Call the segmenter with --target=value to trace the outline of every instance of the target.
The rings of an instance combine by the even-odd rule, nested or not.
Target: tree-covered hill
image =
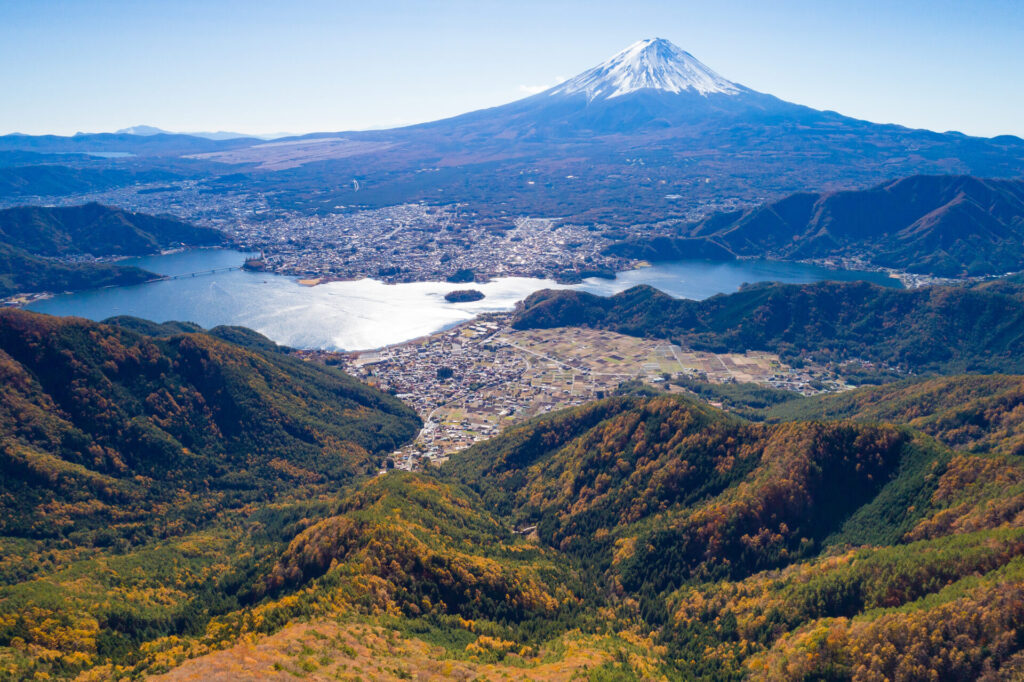
[[[30,152],[24,152],[22,159],[16,156],[20,152],[0,152],[0,158],[9,157],[10,165],[0,164],[0,197],[7,199],[18,197],[47,197],[99,191],[121,186],[144,183],[165,182],[178,179],[182,176],[174,171],[159,169],[146,169],[134,170],[104,167],[78,167],[70,165],[57,165],[62,160],[66,162],[75,158],[64,155],[34,155]],[[27,161],[31,165],[14,165]]]
[[[138,268],[104,263],[65,263],[35,256],[24,250],[0,242],[0,299],[22,292],[71,291],[113,285],[126,285],[137,284],[153,279],[157,275]]]
[[[195,226],[175,219],[130,212],[120,209],[92,203],[78,206],[62,207],[23,206],[0,211],[0,241],[37,255],[54,257],[87,253],[95,256],[124,255],[145,255],[173,246],[213,246],[225,243],[224,234],[214,229]]]
[[[955,376],[900,381],[879,387],[865,387],[850,392],[801,398],[770,407],[766,411],[767,418],[774,419],[826,418],[906,424],[931,435],[951,447],[968,451],[1024,455],[1024,377],[1008,375],[959,375]]]
[[[929,456],[931,446],[894,427],[847,423],[796,422],[774,425],[748,423],[696,402],[667,396],[650,398],[620,398],[594,403],[510,431],[453,458],[451,472],[484,497],[484,501],[519,525],[536,525],[541,540],[611,571],[615,583],[630,592],[652,594],[691,581],[743,576],[817,554],[828,537],[843,531],[844,525],[859,508],[873,501],[906,460]],[[762,537],[754,546],[742,538]]]
[[[179,246],[214,246],[226,244],[226,238],[219,230],[191,225],[175,219],[134,213],[93,203],[79,206],[63,207],[25,206],[0,210],[0,298],[21,292],[78,290],[113,284],[119,285],[140,283],[156,276],[137,268],[90,262],[72,262],[76,256],[140,256]]]
[[[514,326],[519,329],[567,326],[589,326],[634,335],[669,339],[697,349],[720,352],[773,351],[789,359],[811,358],[828,363],[859,359],[890,364],[914,371],[985,371],[1024,372],[1024,312],[1016,285],[1008,283],[1003,287],[927,287],[909,290],[884,288],[863,282],[821,282],[803,285],[768,283],[748,286],[733,294],[720,295],[701,301],[675,299],[648,286],[639,286],[608,298],[577,291],[540,291],[527,298],[515,315]]]
[[[918,175],[885,182],[869,189],[814,193],[802,192],[751,209],[719,213],[679,228],[676,237],[648,238],[640,235],[612,247],[614,253],[655,260],[713,257],[766,256],[789,260],[837,257],[859,257],[874,265],[939,276],[994,275],[1024,269],[1024,182],[951,175]]]
[[[398,400],[365,386],[338,371],[275,352],[261,352],[198,333],[156,338],[76,318],[57,318],[15,310],[0,311],[0,415],[4,477],[0,533],[13,536],[68,538],[81,543],[162,532],[154,514],[160,507],[172,513],[189,506],[210,506],[270,500],[281,492],[298,488],[321,489],[377,468],[383,456],[415,435],[420,420]]]
[[[273,592],[287,586],[304,585],[302,592],[313,600],[336,599],[340,590],[349,602],[399,611],[410,616],[425,614],[443,618],[457,617],[488,622],[519,629],[527,622],[552,634],[552,624],[543,622],[575,611],[581,588],[569,565],[555,551],[526,541],[488,512],[473,493],[455,484],[419,475],[397,472],[364,483],[341,501],[337,513],[311,525],[293,538],[266,578],[266,590]]]
[[[1016,634],[1024,624],[1020,586],[1024,571],[1024,460],[1004,454],[957,454],[910,430],[886,425],[811,421],[754,425],[676,397],[613,399],[548,416],[506,432],[455,457],[447,470],[481,495],[486,505],[513,524],[537,524],[541,541],[590,569],[621,622],[643,622],[667,650],[665,674],[675,679],[967,679],[1014,679],[1024,661],[1024,648]]]
[[[206,677],[210,670],[249,670],[254,677],[409,679],[454,676],[608,679],[1016,679],[1023,670],[1024,466],[1017,444],[1020,378],[964,376],[899,383],[828,398],[767,401],[764,421],[750,422],[685,396],[619,396],[538,417],[457,454],[441,468],[367,476],[384,453],[413,434],[419,422],[402,404],[328,368],[306,363],[242,330],[222,329],[219,338],[183,323],[158,325],[125,318],[111,325],[4,310],[0,315],[0,422],[4,477],[0,569],[0,675],[130,679],[161,672]],[[350,633],[386,633],[373,656]]]

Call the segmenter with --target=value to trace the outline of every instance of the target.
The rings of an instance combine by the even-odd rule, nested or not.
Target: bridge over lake
[[[209,275],[234,271],[243,270],[243,266],[228,266],[214,269],[160,276],[148,281],[154,282],[192,278]]]

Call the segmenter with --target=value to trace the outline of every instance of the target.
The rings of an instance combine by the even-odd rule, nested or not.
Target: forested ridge
[[[685,679],[930,679],[1015,679],[1024,661],[1018,630],[1024,623],[1019,584],[1024,566],[1024,460],[1001,452],[957,453],[909,428],[870,423],[813,421],[753,424],[686,400],[667,397],[612,399],[545,418],[470,449],[453,460],[449,470],[513,524],[537,523],[541,541],[594,568],[622,622],[643,622],[667,650],[665,675]],[[923,399],[917,412],[925,416],[932,407]]]
[[[1018,179],[990,179],[959,175],[916,175],[888,181],[870,188],[817,193],[800,192],[754,208],[717,213],[699,221],[678,226],[676,235],[651,238],[639,235],[611,247],[611,252],[652,260],[691,258],[773,257],[784,260],[856,256],[873,265],[940,276],[995,275],[1019,271],[1024,265],[1024,183]]]
[[[71,291],[113,285],[125,285],[138,284],[153,279],[156,275],[135,267],[101,263],[63,263],[38,257],[24,250],[0,242],[0,298],[24,292],[61,291]]]
[[[1024,455],[1024,379],[1016,375],[959,375],[948,377],[932,377],[924,379],[909,379],[877,387],[866,387],[843,393],[802,398],[777,404],[768,408],[763,415],[772,420],[810,418],[855,419],[859,421],[880,421],[907,424],[936,438],[949,446],[966,451]]]
[[[0,311],[0,370],[3,374],[0,420],[3,424],[4,495],[3,534],[35,537],[60,536],[94,526],[97,533],[117,533],[109,522],[133,508],[144,516],[156,503],[167,503],[184,493],[222,502],[271,499],[275,493],[302,485],[314,487],[376,469],[382,456],[414,435],[418,420],[408,407],[334,370],[306,363],[281,353],[254,351],[207,334],[195,333],[156,338],[76,318],[57,318],[15,310]]]
[[[822,282],[801,285],[769,283],[746,286],[736,293],[718,295],[702,301],[673,298],[649,286],[639,286],[606,298],[579,291],[542,291],[533,294],[522,303],[512,324],[519,329],[567,326],[588,326],[633,335],[672,340],[692,348],[717,352],[773,351],[790,360],[812,359],[832,364],[857,359],[883,363],[915,372],[1024,372],[1024,310],[1019,283],[1008,281],[971,287],[929,287],[907,290],[882,287],[863,282]]]
[[[146,255],[174,245],[211,246],[225,244],[225,236],[216,229],[195,226],[173,218],[136,213],[95,203],[76,206],[56,207],[24,206],[0,210],[0,241],[39,256],[55,257],[86,253],[94,255]]]
[[[126,679],[196,665],[228,647],[300,628],[385,628],[395,652],[418,641],[439,657],[488,677],[510,674],[544,677],[561,668],[588,679],[1016,679],[1023,670],[1024,468],[1017,437],[1023,377],[966,375],[902,382],[819,398],[762,395],[748,419],[713,408],[696,397],[623,395],[545,415],[467,449],[439,468],[375,475],[382,456],[412,436],[418,424],[410,409],[330,368],[309,364],[248,330],[115,318],[108,325],[4,310],[0,315],[4,478],[0,574],[0,676],[17,679],[38,673],[87,679]],[[340,640],[324,639],[313,649],[282,649],[283,673],[316,678],[354,675],[356,659],[373,678],[413,677],[424,660],[378,669]]]
[[[170,247],[189,246],[218,246],[227,243],[224,234],[215,229],[195,226],[173,218],[153,216],[92,203],[79,206],[61,207],[24,206],[0,210],[0,298],[18,293],[77,290],[110,285],[138,284],[156,276],[141,269],[108,263],[72,262],[68,259],[85,255],[98,257],[147,255]]]

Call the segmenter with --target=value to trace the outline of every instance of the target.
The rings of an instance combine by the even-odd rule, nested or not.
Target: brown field
[[[704,373],[709,381],[766,382],[773,374],[787,370],[776,355],[763,352],[749,352],[745,354],[718,354],[687,350],[668,342],[633,337],[613,332],[578,328],[558,328],[552,329],[506,332],[497,338],[520,348],[540,361],[546,361],[550,369],[560,366],[586,372],[592,375],[615,377],[619,379],[657,376],[661,374]],[[551,383],[557,383],[557,378],[551,377]]]
[[[636,651],[644,648],[629,645],[622,641],[570,633],[535,656],[522,657],[515,653],[506,654],[502,662],[490,663],[451,657],[443,647],[432,645],[418,639],[404,637],[396,631],[369,624],[319,621],[289,625],[277,633],[187,661],[168,673],[150,678],[167,682],[219,680],[243,681],[256,680],[419,680],[423,681],[460,680],[547,680],[555,682],[586,678],[588,670],[607,664],[613,659],[613,651],[626,647],[633,650],[627,658],[635,670],[646,671],[656,680],[651,662]]]

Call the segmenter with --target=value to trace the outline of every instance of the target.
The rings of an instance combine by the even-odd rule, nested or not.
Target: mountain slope
[[[171,218],[152,216],[91,203],[79,206],[63,207],[23,206],[0,211],[0,241],[39,256],[55,257],[82,254],[98,256],[117,256],[145,255],[173,246],[211,246],[225,244],[225,237],[219,230],[196,226]]]
[[[515,429],[453,458],[450,469],[517,525],[536,525],[541,540],[572,555],[584,556],[614,576],[614,581],[627,591],[660,592],[690,581],[742,576],[820,551],[820,543],[837,530],[856,509],[872,500],[914,446],[909,436],[894,429],[865,425],[803,423],[767,426],[746,424],[710,408],[672,398],[610,400],[593,404]],[[769,538],[754,551],[740,537],[761,533]],[[841,480],[846,494],[839,500],[832,493]]]
[[[99,536],[161,532],[158,509],[180,517],[181,524],[200,523],[205,514],[191,509],[186,499],[199,494],[213,507],[270,499],[284,491],[300,488],[317,490],[377,468],[382,456],[413,436],[420,422],[409,408],[337,371],[311,365],[277,352],[261,353],[200,333],[156,338],[75,318],[57,318],[11,309],[0,311],[0,362],[4,376],[0,412],[3,435],[0,446],[5,474],[0,493],[3,509],[0,534],[30,537],[77,537],[76,542],[95,542]]]
[[[142,283],[156,276],[139,268],[97,263],[62,263],[34,256],[26,251],[0,243],[0,299],[22,292],[57,291],[71,291],[113,285],[128,285]]]
[[[13,165],[9,167],[0,167],[0,198],[68,195],[91,191],[101,191],[115,187],[141,183],[166,182],[180,179],[178,174],[164,170],[132,170],[117,168],[97,168],[65,166],[51,161],[51,163],[27,165]]]
[[[931,435],[951,447],[973,452],[990,452],[1024,456],[1024,378],[1010,375],[972,375],[901,381],[879,387],[865,387],[845,393],[804,398],[768,409],[767,414],[773,418],[835,418],[905,423]]]
[[[16,543],[30,566],[8,555],[0,566],[0,665],[13,676],[132,678],[170,671],[169,680],[245,673],[257,678],[291,675],[321,680],[355,674],[376,679],[441,679],[459,675],[610,679],[798,680],[811,678],[1014,679],[1024,662],[1018,631],[1024,624],[1020,586],[1024,575],[1024,465],[1013,455],[956,453],[910,429],[882,424],[810,421],[755,425],[687,398],[614,398],[546,415],[460,453],[439,470],[372,477],[342,491],[302,484],[270,504],[229,508],[202,530],[121,549],[70,550],[58,542],[41,552]],[[990,390],[978,382],[961,393],[967,403]],[[108,353],[116,348],[110,339],[91,336]],[[151,340],[159,346],[202,334]]]
[[[708,239],[723,245],[738,255],[766,255],[787,259],[861,256],[874,265],[945,276],[999,274],[1024,268],[1024,183],[1018,180],[988,180],[962,176],[917,176],[886,183],[867,190],[795,195],[755,209],[714,216],[681,230],[686,237]]]
[[[607,298],[576,291],[538,291],[521,304],[513,323],[517,329],[565,326],[591,326],[633,335],[670,339],[694,348],[722,352],[767,350],[797,359],[810,357],[825,362],[841,362],[853,359],[871,360],[916,371],[1024,371],[1020,358],[1024,348],[1024,316],[1018,296],[987,288],[931,287],[909,290],[891,289],[860,282],[822,282],[805,285],[761,284],[744,287],[739,292],[699,301],[676,299],[644,285]]]
[[[1011,678],[1024,656],[1015,632],[1024,622],[1019,600],[1024,564],[1024,471],[1018,458],[956,455],[907,430],[869,424],[804,422],[754,426],[683,400],[661,397],[604,401],[536,420],[454,456],[447,470],[481,494],[488,505],[517,524],[536,523],[541,540],[596,569],[593,579],[620,598],[613,607],[618,619],[638,619],[659,629],[657,639],[677,666],[671,675],[686,679],[848,679],[910,668],[909,678],[970,678],[1001,666]]]
[[[550,550],[527,543],[487,512],[469,492],[447,483],[398,472],[366,483],[342,500],[338,513],[308,527],[292,539],[267,578],[267,589],[274,590],[286,585],[303,585],[328,573],[334,574],[327,584],[344,593],[354,581],[377,579],[382,588],[372,597],[413,616],[423,611],[515,625],[534,617],[552,617],[575,597],[571,588],[579,589],[572,575]],[[362,597],[352,590],[350,600]]]
[[[638,41],[607,61],[547,91],[549,97],[582,93],[592,102],[596,99],[610,99],[640,90],[651,89],[674,93],[690,91],[706,96],[713,94],[738,95],[741,91],[741,87],[724,79],[686,52],[664,39],[657,38]]]
[[[573,221],[623,226],[677,219],[689,222],[712,207],[751,203],[809,189],[854,187],[919,173],[1016,177],[1024,173],[1024,140],[1010,136],[986,139],[867,122],[791,103],[728,80],[668,41],[644,40],[560,85],[518,101],[441,120],[397,129],[308,136],[290,141],[309,145],[308,163],[279,172],[261,172],[238,167],[251,187],[276,190],[270,200],[277,205],[309,210],[340,205],[375,207],[415,200],[445,203],[466,202],[489,219],[521,215],[563,217]],[[349,183],[324,182],[326,177],[358,178],[358,189]],[[209,159],[232,163],[232,154],[214,154]],[[248,149],[245,162],[258,161],[259,150]],[[334,152],[325,144],[339,135],[342,139]],[[304,163],[300,153],[289,158],[292,165]]]
[[[172,246],[222,246],[227,240],[219,230],[194,226],[174,219],[129,212],[96,204],[87,204],[82,206],[62,207],[23,206],[0,211],[0,298],[23,292],[35,292],[77,290],[110,285],[138,284],[156,276],[138,268],[99,263],[58,261],[78,256],[129,256],[150,254]]]

